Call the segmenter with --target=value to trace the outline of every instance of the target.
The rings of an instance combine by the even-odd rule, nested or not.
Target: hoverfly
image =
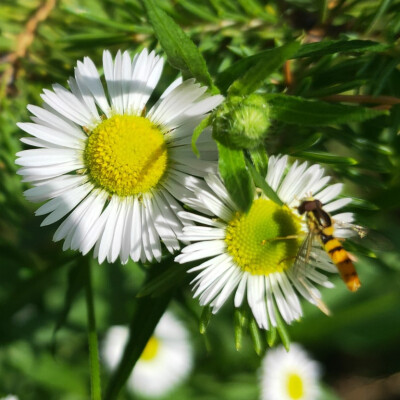
[[[324,210],[321,201],[313,198],[307,198],[302,200],[298,208],[299,215],[305,214],[308,230],[308,234],[301,247],[296,258],[295,265],[307,264],[312,250],[313,241],[318,238],[321,245],[337,268],[343,281],[344,281],[348,289],[353,292],[357,291],[361,285],[359,278],[350,255],[343,247],[340,241],[334,235],[334,226],[332,218],[329,213]],[[362,237],[366,234],[364,228],[354,225],[342,226],[353,229]]]

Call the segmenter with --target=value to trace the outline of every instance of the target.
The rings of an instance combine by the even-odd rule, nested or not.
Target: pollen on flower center
[[[147,192],[159,182],[166,170],[168,161],[167,147],[162,133],[159,128],[146,118],[132,115],[115,115],[99,124],[89,135],[84,155],[85,161],[89,174],[95,183],[112,194],[116,193],[120,196],[128,196]]]
[[[303,397],[304,393],[303,383],[302,379],[299,375],[295,373],[292,373],[288,376],[287,381],[287,388],[288,394],[291,399],[300,399]]]
[[[301,228],[299,217],[292,212],[288,207],[278,205],[273,201],[261,198],[254,201],[248,213],[236,213],[235,217],[230,221],[227,228],[225,241],[227,244],[228,253],[232,256],[237,265],[243,270],[256,275],[266,275],[276,272],[280,272],[292,265],[300,246],[301,240],[300,236]],[[295,236],[295,238],[286,238],[289,236]]]
[[[153,336],[152,336],[147,343],[140,357],[141,360],[148,361],[152,360],[157,354],[159,346],[159,340]]]

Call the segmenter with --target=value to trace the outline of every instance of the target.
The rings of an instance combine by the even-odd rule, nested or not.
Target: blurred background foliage
[[[336,50],[316,52],[308,57],[295,56],[266,80],[258,92],[287,94],[336,103],[355,104],[388,112],[367,121],[344,120],[339,124],[312,124],[274,120],[264,145],[269,154],[285,153],[297,158],[323,163],[336,180],[346,182],[346,194],[359,198],[348,209],[357,213],[358,222],[372,232],[361,244],[350,244],[359,260],[357,265],[363,286],[356,294],[348,293],[338,278],[334,279],[337,287],[322,293],[334,315],[328,318],[312,306],[304,305],[305,315],[302,321],[287,328],[292,340],[301,342],[323,366],[326,389],[322,399],[400,399],[400,350],[398,339],[400,335],[400,215],[399,211],[400,195],[400,77],[399,64],[400,2],[395,0],[234,0],[157,0],[159,6],[179,24],[202,52],[215,83],[221,82],[222,73],[240,60],[296,39],[304,44],[330,40],[371,40],[358,48],[339,46]],[[40,91],[54,83],[66,84],[78,59],[89,56],[100,66],[103,48],[138,51],[144,47],[161,49],[139,0],[2,0],[0,7],[0,328],[0,395],[15,393],[23,400],[40,399],[74,400],[89,398],[89,382],[85,303],[82,289],[83,259],[72,252],[63,252],[61,243],[52,243],[53,226],[40,228],[40,219],[34,216],[35,206],[24,200],[22,192],[27,187],[16,174],[15,153],[22,148],[16,122],[28,120],[27,104],[41,104]],[[200,309],[186,286],[174,292],[171,306],[190,329],[196,351],[196,367],[190,379],[170,395],[170,399],[255,399],[259,397],[257,369],[261,363],[249,337],[245,335],[240,352],[236,352],[233,325],[233,309],[227,306],[210,323],[205,336],[199,333]],[[100,339],[111,325],[129,323],[138,293],[148,271],[157,267],[139,266],[131,262],[124,266],[104,264],[93,269],[96,309]],[[167,64],[157,94],[161,92],[179,72]],[[130,399],[130,394],[123,392],[120,399]],[[103,380],[109,379],[103,370]]]

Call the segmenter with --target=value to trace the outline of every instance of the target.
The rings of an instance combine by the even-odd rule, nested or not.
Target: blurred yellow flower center
[[[304,390],[302,378],[297,374],[293,373],[292,373],[288,376],[287,380],[287,384],[288,394],[290,398],[296,400],[296,399],[300,399],[302,398],[304,394]]]
[[[128,196],[147,192],[159,182],[166,170],[168,161],[167,147],[162,133],[159,128],[146,118],[132,115],[116,115],[100,123],[89,135],[84,155],[89,174],[94,182],[111,194],[115,193],[121,196]]]
[[[229,223],[226,232],[225,240],[229,254],[231,255],[236,263],[243,271],[247,271],[255,275],[266,275],[276,272],[280,272],[292,265],[300,247],[301,241],[300,235],[301,231],[300,219],[287,206],[279,206],[273,201],[261,198],[254,201],[248,213],[243,213],[237,212],[233,219]]]
[[[159,347],[159,341],[155,338],[157,337],[152,336],[147,343],[140,357],[140,359],[145,361],[149,361],[155,358],[157,354]]]

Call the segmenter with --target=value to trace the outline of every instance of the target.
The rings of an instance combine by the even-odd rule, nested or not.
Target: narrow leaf
[[[277,194],[276,193],[269,185],[266,181],[257,171],[251,163],[247,161],[246,163],[251,175],[253,178],[255,185],[262,190],[267,197],[276,203],[281,206],[284,204]]]
[[[268,156],[264,147],[260,145],[260,147],[253,149],[249,152],[252,161],[256,170],[260,175],[264,177],[267,175],[268,167]]]
[[[200,155],[200,154],[197,148],[196,143],[200,135],[204,130],[206,127],[210,125],[210,121],[211,117],[209,114],[207,117],[203,119],[200,123],[195,129],[192,136],[192,149],[194,153],[199,159]]]
[[[313,57],[326,55],[340,52],[342,53],[359,51],[381,51],[387,48],[389,46],[367,40],[334,40],[332,41],[323,41],[321,42],[302,45],[291,58]],[[222,92],[226,92],[229,86],[237,79],[247,72],[250,68],[261,60],[273,57],[275,52],[279,51],[277,47],[273,49],[269,49],[239,60],[223,71],[219,73],[216,79],[216,83]]]
[[[220,172],[226,187],[231,197],[240,209],[245,212],[248,211],[254,198],[254,189],[250,174],[246,167],[245,158],[243,152],[239,150],[232,149],[218,142],[217,142],[219,154],[219,170]]]
[[[237,351],[241,350],[242,345],[243,333],[244,331],[247,327],[248,322],[248,318],[245,311],[243,309],[237,308],[234,313],[234,322],[235,342],[235,346]]]
[[[268,76],[279,68],[280,68],[284,61],[292,57],[300,46],[299,42],[293,42],[281,47],[276,48],[274,52],[266,57],[259,60],[247,70],[243,77],[241,77],[232,83],[228,91],[230,95],[247,95],[252,93],[260,87]]]
[[[271,328],[267,331],[266,335],[267,343],[269,347],[273,347],[276,342],[277,336],[277,331],[276,327],[272,326],[269,327]]]
[[[354,158],[338,156],[330,153],[316,152],[304,151],[300,151],[302,152],[297,152],[292,155],[294,156],[306,159],[310,161],[321,163],[329,164],[334,165],[332,164],[339,165],[355,165],[359,163]]]
[[[212,308],[209,306],[205,306],[203,309],[200,319],[199,328],[200,333],[203,335],[206,333],[207,328],[212,316]]]
[[[283,345],[288,352],[290,348],[290,338],[286,328],[286,326],[282,319],[280,314],[275,304],[274,303],[274,308],[277,324],[276,330],[277,328],[277,330]]]
[[[148,296],[136,299],[135,310],[130,325],[130,334],[128,342],[125,348],[123,356],[115,372],[111,378],[105,396],[105,400],[113,400],[118,398],[118,394],[128,378],[132,370],[143,351],[155,328],[166,309],[172,297],[174,290],[172,289],[157,297],[152,297]],[[162,263],[157,266],[156,273],[158,273],[160,268],[172,262],[172,258],[168,258]],[[155,276],[149,276],[149,280]]]
[[[280,94],[266,94],[265,98],[269,105],[271,118],[287,123],[296,124],[306,126],[317,126],[346,123],[351,122],[359,122],[389,113],[386,111],[376,110],[362,107],[338,104],[333,104],[321,101],[311,100],[299,97]]]
[[[169,63],[174,67],[192,76],[205,85],[211,88],[213,85],[204,59],[199,50],[179,26],[162,9],[157,6],[156,1],[152,0],[142,0],[143,7],[145,8],[149,20],[153,27],[156,36],[167,55]]]
[[[311,57],[320,56],[337,53],[358,52],[363,52],[367,51],[372,52],[376,52],[384,50],[390,46],[376,42],[368,40],[332,40],[330,41],[321,41],[321,42],[305,44],[300,47],[294,58]]]
[[[140,297],[149,296],[156,297],[161,295],[175,287],[184,280],[187,275],[187,269],[184,265],[172,263],[168,265],[165,265],[162,271],[152,278],[145,282],[139,291],[136,297]]]
[[[250,319],[249,328],[250,333],[253,343],[254,349],[257,354],[257,355],[261,355],[263,350],[263,343],[259,328],[254,318]]]

